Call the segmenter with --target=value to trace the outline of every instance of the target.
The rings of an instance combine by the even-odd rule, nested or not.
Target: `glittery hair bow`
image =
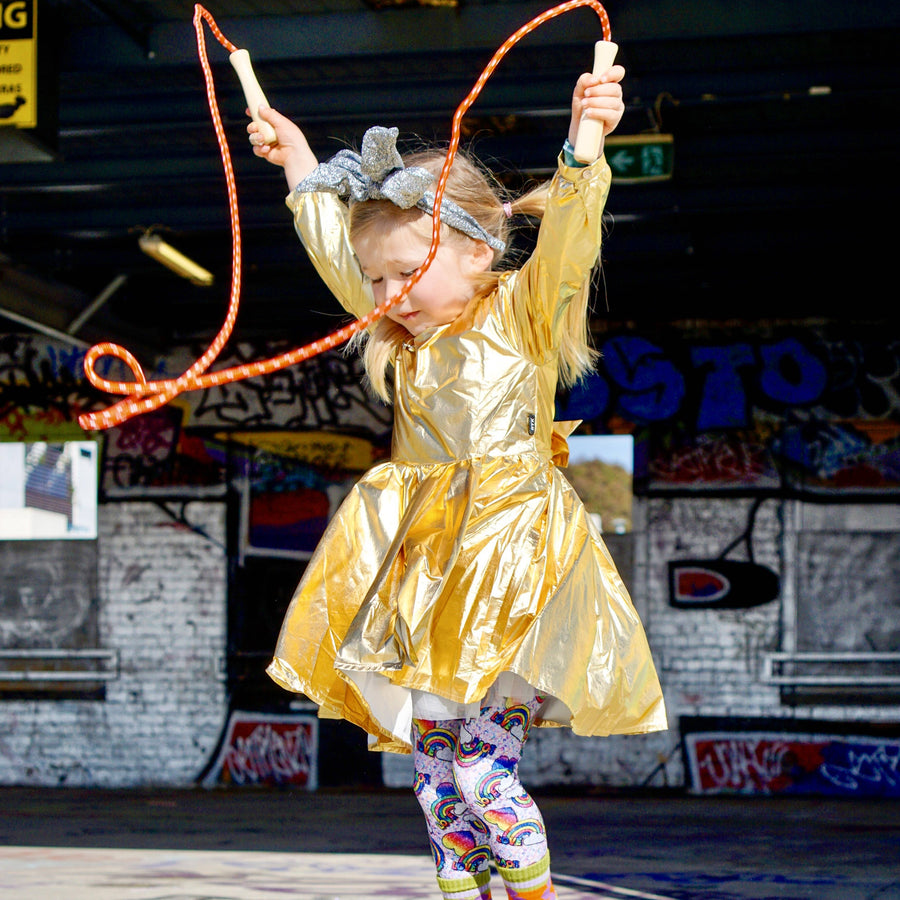
[[[335,193],[344,201],[389,200],[402,209],[417,207],[432,216],[434,212],[434,192],[427,189],[435,180],[433,175],[421,167],[405,167],[396,145],[399,129],[376,126],[367,130],[363,137],[360,154],[343,149],[326,162],[320,164],[294,188],[300,192],[327,191]],[[472,238],[486,243],[494,249],[503,252],[505,243],[489,233],[467,212],[451,200],[443,198],[441,202],[441,221]]]

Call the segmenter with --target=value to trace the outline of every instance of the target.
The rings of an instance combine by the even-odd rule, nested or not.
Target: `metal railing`
[[[790,686],[852,687],[900,687],[900,653],[890,652],[774,652],[764,655],[762,677],[765,683]],[[881,671],[870,671],[876,665]]]
[[[33,649],[2,649],[0,653],[0,682],[59,682],[110,681],[119,678],[119,655],[117,650]]]

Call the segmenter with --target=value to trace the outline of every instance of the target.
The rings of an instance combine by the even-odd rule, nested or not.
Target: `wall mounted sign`
[[[779,595],[779,579],[776,573],[764,566],[751,562],[720,559],[687,559],[668,562],[669,574],[670,606],[684,608],[748,608],[769,602]]]
[[[300,714],[271,714],[234,710],[230,716],[226,733],[216,761],[202,780],[203,786],[210,787],[218,785],[258,787],[262,786],[297,787],[315,791],[318,785],[318,720],[316,716]]]
[[[605,139],[605,153],[615,181],[620,184],[657,182],[671,179],[674,167],[674,142],[672,134],[649,133],[636,135],[611,135]]]
[[[38,115],[37,38],[37,0],[13,0],[13,2],[0,2],[0,125],[13,125],[20,128],[33,128],[37,126]]]
[[[896,728],[855,723],[858,731],[846,722],[788,722],[784,719],[750,720],[726,717],[716,721],[683,716],[680,721],[686,770],[691,790],[694,794],[793,795],[899,799],[898,763],[900,759],[900,739]]]

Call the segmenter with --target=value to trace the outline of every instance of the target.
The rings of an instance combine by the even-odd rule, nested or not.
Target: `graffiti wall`
[[[63,437],[82,437],[83,433],[74,420],[95,400],[96,394],[83,375],[83,351],[51,342],[34,335],[0,335],[0,440],[26,441],[41,440]]]
[[[183,395],[167,406],[104,432],[102,487],[106,492],[132,491],[136,489],[209,486],[223,484],[231,431],[340,432],[386,445],[391,423],[391,411],[367,393],[359,357],[333,352],[272,375]],[[104,407],[115,400],[94,389],[83,376],[83,352],[30,335],[0,335],[0,440],[36,440],[84,436],[76,421],[81,412]],[[170,358],[158,361],[147,377],[164,378],[179,375],[194,361],[193,348],[181,348]],[[230,367],[279,352],[277,344],[260,347],[238,346],[215,366]],[[116,361],[102,361],[98,368],[104,377],[127,378]],[[322,453],[305,457],[312,464],[322,464]],[[354,460],[359,460],[359,447],[353,447]],[[297,457],[296,447],[287,454]]]
[[[376,442],[356,435],[318,431],[241,431],[229,433],[233,471],[240,474],[242,489],[240,554],[242,559],[249,555],[307,559],[315,548],[330,518],[360,475],[388,454],[389,445],[386,440]]]
[[[558,400],[558,417],[583,419],[585,433],[632,435],[636,500],[628,553],[616,554],[645,624],[673,723],[669,734],[586,741],[559,730],[539,736],[529,758],[536,784],[695,785],[697,790],[869,792],[894,796],[898,740],[894,733],[845,732],[815,720],[900,722],[898,695],[897,514],[873,531],[871,511],[900,507],[900,337],[862,325],[764,322],[696,323],[664,326],[608,325],[595,338],[602,355],[595,374]],[[87,748],[78,774],[65,762],[69,782],[139,783],[141,778],[177,779],[203,771],[214,783],[316,784],[319,736],[298,718],[263,673],[284,608],[325,525],[359,474],[389,454],[391,411],[368,395],[359,358],[335,352],[272,375],[185,395],[160,410],[100,434],[100,537],[72,550],[85,558],[68,563],[61,549],[5,549],[0,559],[0,666],[7,688],[40,663],[10,659],[9,654],[64,652],[95,677],[92,702],[78,707],[85,735],[116,709],[141,722],[142,738],[196,731],[197,708],[209,709],[201,739],[187,738],[176,765],[137,759],[128,774],[111,770],[123,747]],[[83,436],[75,420],[80,413],[110,404],[83,379],[81,353],[32,334],[0,337],[0,441],[68,440]],[[0,706],[0,726],[18,729],[0,750],[0,781],[19,779],[29,746],[13,700]],[[184,622],[179,712],[158,687],[159,671],[171,671],[172,620]],[[180,375],[199,354],[189,346],[145,367],[153,378]],[[781,670],[832,685],[840,663],[843,689],[808,687],[802,696],[767,666],[778,656]],[[33,708],[44,729],[64,717],[69,696],[61,691]],[[239,345],[217,367],[251,362],[287,347]],[[678,722],[694,715],[728,719],[683,742]],[[49,737],[33,767],[45,781],[61,766]],[[199,675],[191,672],[198,638],[212,622]],[[202,556],[217,574],[200,582],[196,562]],[[798,508],[821,508],[821,521],[807,524]],[[805,731],[784,724],[784,716],[815,722]],[[745,717],[769,717],[761,727],[739,728]],[[870,683],[863,700],[856,673]],[[151,643],[163,657],[145,660]],[[164,618],[149,614],[174,602]],[[227,720],[227,709],[246,711]]]
[[[742,323],[735,325],[647,328],[611,326],[596,339],[602,356],[597,372],[559,401],[558,417],[582,419],[594,433],[632,433],[635,437],[635,487],[640,491],[757,490],[815,494],[892,492],[900,489],[900,336],[862,325]],[[103,484],[110,487],[211,483],[221,478],[223,436],[232,430],[341,431],[383,441],[390,429],[390,411],[366,391],[359,357],[333,352],[271,375],[184,395],[167,408],[108,432]],[[60,347],[34,336],[0,337],[0,438],[15,439],[78,430],[73,421],[81,411],[110,403],[83,379],[81,351]],[[152,378],[180,374],[194,360],[193,348],[183,348],[158,364]],[[238,347],[217,365],[238,365],[278,351],[278,345]]]
[[[602,355],[597,374],[579,385],[565,401],[559,417],[584,419],[597,432],[632,432],[636,437],[635,484],[640,491],[779,490],[807,494],[897,491],[900,486],[900,336],[862,325],[807,325],[742,322],[731,327],[697,325],[662,329],[610,328],[599,340]]]
[[[685,760],[690,773],[690,783],[694,792],[713,794],[807,794],[866,797],[900,798],[900,733],[890,736],[797,731],[787,722],[771,722],[769,729],[741,731],[739,723],[731,723],[734,729],[691,731],[692,723],[681,723],[684,734]],[[820,730],[825,723],[815,723]]]

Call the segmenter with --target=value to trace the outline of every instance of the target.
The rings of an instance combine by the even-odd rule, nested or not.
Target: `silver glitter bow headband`
[[[294,188],[299,192],[328,191],[335,193],[344,201],[389,200],[402,209],[416,207],[433,216],[435,194],[427,188],[435,180],[433,175],[421,167],[405,167],[396,145],[399,129],[374,126],[366,131],[363,137],[360,155],[348,149],[340,151],[328,161],[320,164]],[[474,239],[482,241],[501,253],[505,248],[505,243],[489,233],[467,212],[451,200],[443,198],[441,202],[441,221]]]

